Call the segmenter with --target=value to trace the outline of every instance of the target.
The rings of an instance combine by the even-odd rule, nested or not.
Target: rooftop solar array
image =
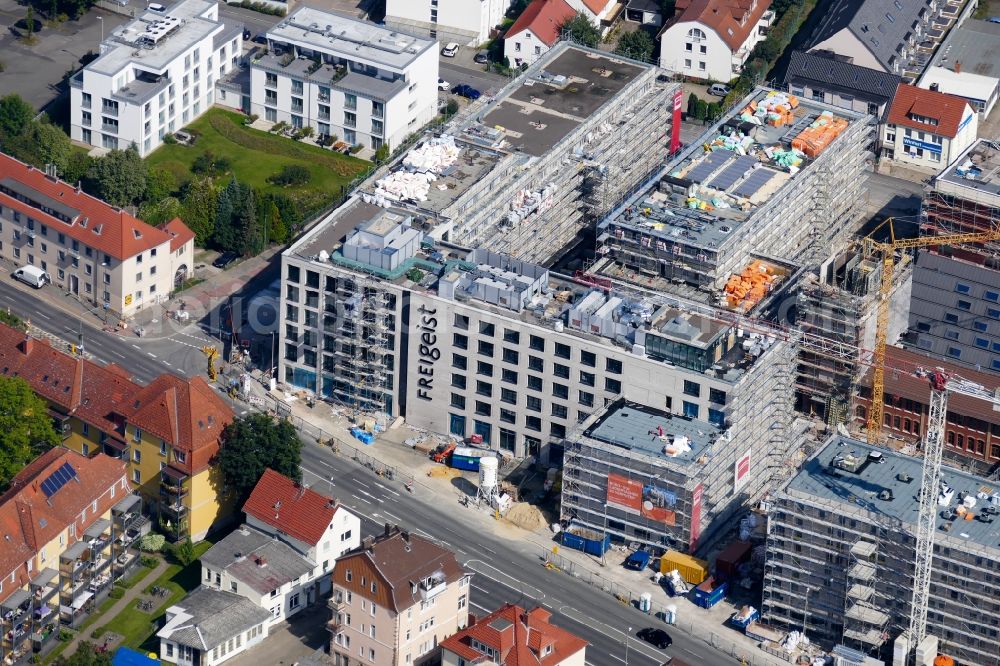
[[[749,198],[766,185],[777,172],[769,168],[764,167],[754,170],[745,181],[740,184],[733,192],[736,195]]]
[[[67,462],[62,465],[41,483],[41,488],[47,498],[50,498],[67,483],[77,476],[75,469]]]
[[[687,178],[696,183],[702,183],[714,173],[735,154],[725,150],[719,150],[708,155],[701,163],[696,166],[687,174]]]
[[[742,155],[737,157],[733,163],[728,165],[725,169],[708,183],[706,185],[722,191],[727,190],[741,178],[758,163],[757,158]]]

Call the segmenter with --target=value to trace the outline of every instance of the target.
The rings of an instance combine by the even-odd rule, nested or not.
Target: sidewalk
[[[161,557],[158,565],[152,569],[146,570],[146,574],[142,578],[137,580],[114,605],[102,614],[102,618],[108,620],[118,616],[125,608],[134,606],[135,601],[144,594],[145,587],[160,576],[168,568],[168,563]],[[93,632],[103,625],[95,621],[83,631],[79,632],[62,652],[61,657],[68,657],[76,651],[81,642],[93,642],[97,637],[93,636]]]

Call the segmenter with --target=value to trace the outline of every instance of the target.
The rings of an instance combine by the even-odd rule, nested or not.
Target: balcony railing
[[[330,117],[330,113],[322,113],[322,112],[318,114],[318,119],[322,121],[330,121],[331,115]]]
[[[117,117],[119,113],[119,110],[117,106],[104,105],[102,108],[102,114],[114,117]]]

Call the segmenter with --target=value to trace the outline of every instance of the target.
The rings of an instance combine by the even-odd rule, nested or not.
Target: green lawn
[[[96,629],[94,635],[96,641],[108,630],[124,636],[121,644],[145,652],[159,652],[159,644],[154,634],[160,625],[166,609],[180,601],[186,594],[199,586],[201,569],[198,559],[213,545],[211,541],[204,541],[195,545],[196,560],[187,566],[182,566],[178,563],[171,563],[159,577],[145,588],[144,592],[148,593],[155,586],[168,588],[172,593],[167,597],[155,599],[159,605],[151,614],[139,610],[134,603],[105,625]]]
[[[214,107],[184,129],[196,132],[197,137],[193,145],[165,144],[153,152],[146,160],[150,167],[161,167],[171,171],[180,183],[191,179],[191,165],[198,156],[209,151],[216,156],[228,159],[230,172],[240,181],[265,191],[281,192],[298,201],[304,210],[320,207],[339,196],[342,187],[372,166],[369,162],[309,144],[246,127],[243,123],[243,115]],[[310,181],[301,186],[283,187],[269,183],[267,179],[289,165],[300,165],[310,170]],[[230,178],[230,173],[216,177],[220,185]]]

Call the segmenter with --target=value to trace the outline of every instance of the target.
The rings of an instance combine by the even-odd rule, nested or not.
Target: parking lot
[[[21,41],[19,31],[12,26],[25,17],[26,8],[13,0],[0,0],[0,16],[6,29],[0,37],[0,60],[6,68],[0,79],[0,96],[16,92],[37,109],[43,109],[59,96],[64,75],[69,71],[78,69],[82,58],[90,51],[97,52],[101,38],[102,22],[106,35],[123,23],[126,17],[95,8],[76,21],[70,21],[54,26],[44,25],[36,35],[34,45],[28,45]]]

